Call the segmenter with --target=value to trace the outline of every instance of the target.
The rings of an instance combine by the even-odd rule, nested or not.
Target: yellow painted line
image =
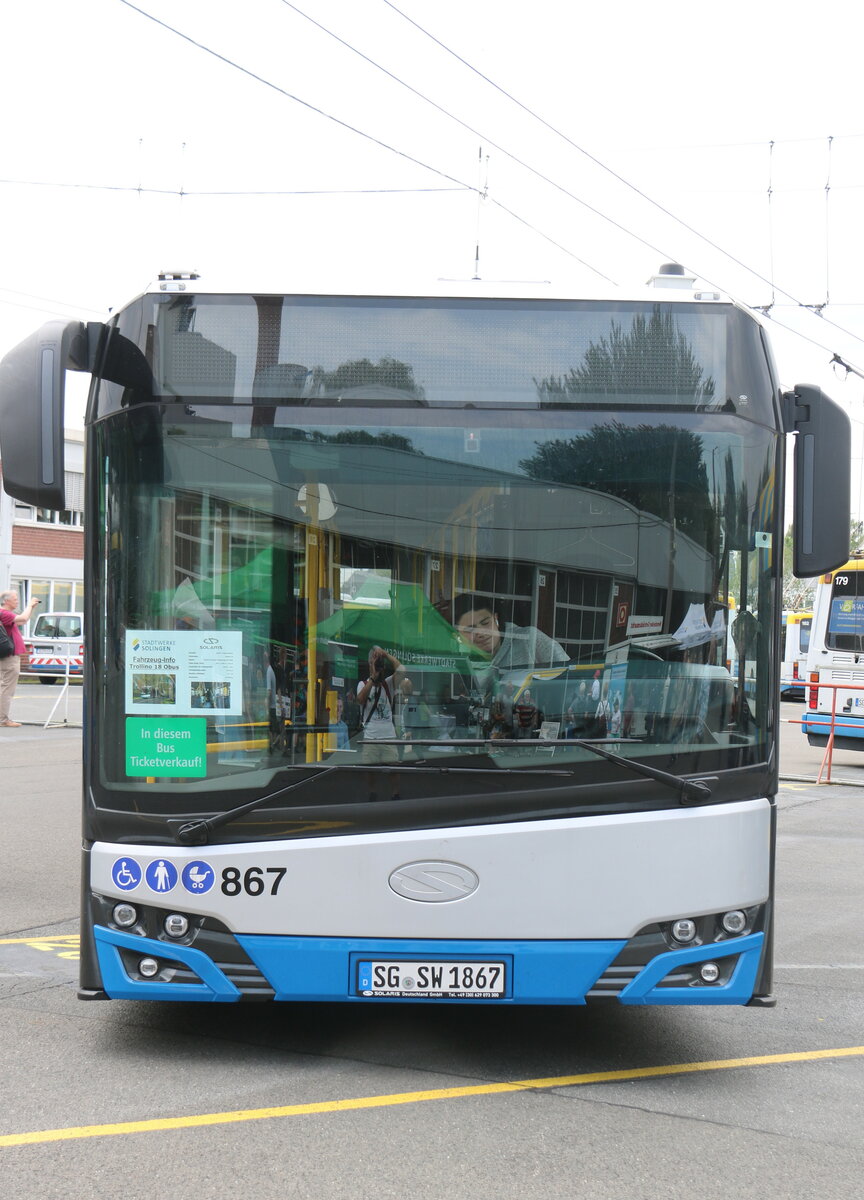
[[[0,946],[18,944],[27,946],[32,950],[50,953],[57,957],[76,961],[80,960],[80,940],[79,935],[56,935],[52,937],[44,937],[5,939],[0,939]]]
[[[68,1140],[195,1128],[259,1120],[341,1112],[478,1096],[626,1081],[736,1068],[775,1065],[864,1055],[864,1046],[831,1049],[712,1061],[679,1064],[448,1088],[282,1106],[108,1124],[74,1127],[0,1135],[0,1147],[29,1145]]]
[[[19,944],[24,944],[41,947],[62,944],[65,946],[78,945],[79,941],[79,935],[63,935],[11,938],[0,939],[0,945]]]

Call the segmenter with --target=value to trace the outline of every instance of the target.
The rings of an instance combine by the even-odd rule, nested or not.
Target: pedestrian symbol
[[[139,863],[131,858],[123,858],[115,861],[112,867],[111,875],[114,885],[124,891],[130,891],[136,888],[141,882],[142,872]]]
[[[167,893],[175,887],[178,877],[177,869],[171,862],[163,859],[159,859],[152,862],[147,866],[145,876],[147,884],[154,892]]]
[[[211,889],[215,881],[215,872],[211,865],[201,860],[196,860],[189,863],[184,867],[181,878],[184,888],[189,892],[195,894],[204,894]]]

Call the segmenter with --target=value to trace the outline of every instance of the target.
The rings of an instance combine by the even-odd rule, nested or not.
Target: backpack
[[[12,656],[16,653],[13,640],[7,631],[4,623],[0,622],[0,659],[4,659]]]

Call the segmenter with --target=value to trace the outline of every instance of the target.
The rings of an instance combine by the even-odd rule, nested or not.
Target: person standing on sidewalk
[[[10,719],[10,706],[16,690],[21,664],[21,656],[27,650],[18,628],[29,620],[35,606],[40,603],[39,598],[33,598],[21,614],[17,614],[19,596],[17,591],[9,590],[0,594],[0,618],[4,631],[12,643],[13,653],[0,659],[0,727],[20,727],[21,723]]]

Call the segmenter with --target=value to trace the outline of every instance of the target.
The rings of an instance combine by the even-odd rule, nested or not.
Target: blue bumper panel
[[[658,955],[621,992],[619,999],[623,1005],[744,1004],[752,997],[764,943],[764,933],[757,933],[726,942],[705,944]],[[691,986],[658,986],[665,977],[684,966],[702,962],[716,961],[736,955],[738,960],[728,981],[719,985],[699,984]]]
[[[864,719],[852,717],[848,714],[838,713],[835,719],[835,737],[858,738],[864,738]],[[802,730],[804,734],[811,734],[828,737],[831,731],[831,724],[830,715],[804,713],[802,720]]]
[[[584,1005],[586,993],[625,946],[627,941],[464,941],[345,938],[285,937],[265,935],[237,935],[238,942],[276,991],[276,1001],[350,1001],[379,1003],[464,1004],[504,1003]],[[366,998],[357,994],[357,963],[370,959],[410,959],[440,961],[472,959],[506,961],[509,981],[509,993],[503,1000],[384,997]]]
[[[584,1005],[585,995],[625,947],[627,941],[427,941],[400,939],[320,938],[262,935],[237,935],[237,940],[274,989],[276,1001],[370,1001],[357,993],[358,962],[370,959],[445,961],[472,959],[506,961],[509,982],[507,995],[502,1000],[373,997],[373,1003],[467,1004],[504,1003],[547,1005]],[[111,998],[165,1001],[237,1002],[241,993],[205,953],[190,948],[95,925],[94,936],[105,991]],[[761,933],[725,942],[686,948],[657,955],[620,993],[619,1002],[632,1005],[743,1004],[752,996],[765,938]],[[133,978],[126,972],[119,949],[123,948],[137,955],[178,961],[200,978],[199,983]],[[683,966],[732,957],[738,958],[729,980],[719,985],[661,986],[662,980]]]
[[[222,1002],[237,1002],[241,994],[206,954],[189,947],[171,944],[96,925],[94,929],[97,953],[105,992],[114,999]],[[157,979],[135,979],[129,976],[122,962],[120,948],[131,950],[139,957],[150,956],[182,963],[200,977],[201,983],[172,983]]]

